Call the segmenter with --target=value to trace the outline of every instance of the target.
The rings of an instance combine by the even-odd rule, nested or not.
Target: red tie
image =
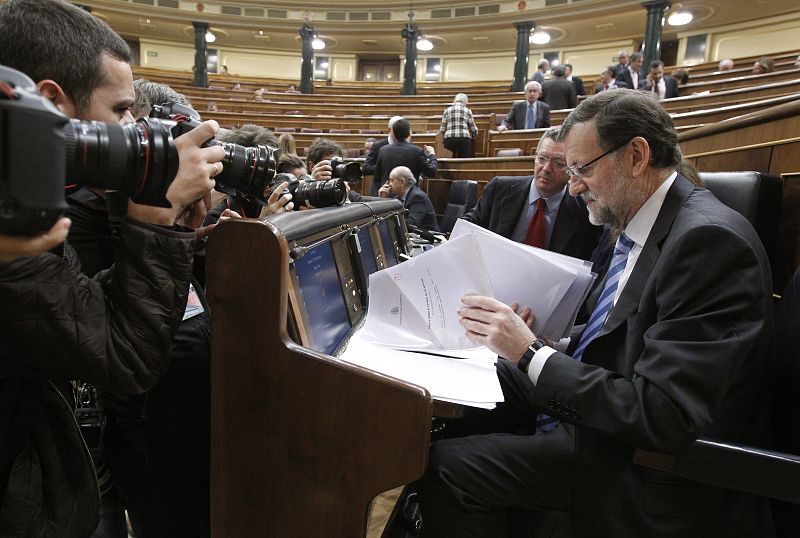
[[[542,248],[546,248],[546,230],[545,213],[547,209],[546,203],[543,198],[538,198],[535,203],[535,212],[529,224],[526,236],[526,244],[536,247]]]

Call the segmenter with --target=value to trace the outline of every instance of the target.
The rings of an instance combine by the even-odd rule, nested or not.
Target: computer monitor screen
[[[357,235],[360,246],[360,257],[365,274],[364,276],[367,277],[371,274],[377,271],[378,267],[372,242],[370,233],[368,227],[361,227],[359,230]]]
[[[390,267],[397,264],[397,256],[394,247],[394,243],[390,229],[389,224],[387,220],[381,220],[379,224],[380,235],[384,250],[386,267]]]
[[[308,323],[306,330],[311,348],[332,355],[352,327],[344,298],[342,288],[331,243],[325,242],[309,250],[294,262],[300,297],[304,306]]]

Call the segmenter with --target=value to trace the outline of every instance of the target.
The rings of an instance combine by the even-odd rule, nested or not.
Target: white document
[[[591,271],[591,263],[578,259],[513,241],[460,218],[451,233],[451,241],[471,234],[476,237],[489,277],[495,299],[507,304],[516,303],[530,307],[535,317],[533,332],[540,337],[555,341],[568,336],[578,310],[596,276]]]
[[[465,235],[417,256],[403,263],[372,274],[369,279],[369,305],[364,326],[360,331],[365,340],[384,346],[406,349],[467,349],[477,347],[467,339],[459,322],[457,311],[461,304],[460,299],[466,293],[492,296],[492,290],[475,236]]]
[[[345,349],[338,357],[343,360],[406,381],[425,387],[435,399],[470,406],[488,409],[494,408],[496,403],[504,400],[494,364],[498,358],[486,348],[457,352],[462,358],[454,358],[420,352],[403,351],[384,347],[363,339],[363,327],[351,337]]]

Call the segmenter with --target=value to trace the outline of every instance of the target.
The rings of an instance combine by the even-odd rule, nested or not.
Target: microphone
[[[435,242],[441,242],[441,239],[437,237],[432,233],[417,227],[406,222],[407,227],[411,232],[415,233],[424,239],[432,243]]]

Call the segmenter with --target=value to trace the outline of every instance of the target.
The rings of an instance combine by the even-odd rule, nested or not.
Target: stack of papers
[[[449,241],[406,262],[369,275],[369,306],[363,325],[351,338],[345,350],[339,355],[341,359],[423,386],[437,399],[488,408],[504,400],[494,368],[496,356],[486,348],[478,347],[467,339],[457,315],[463,295],[474,294],[489,296],[507,304],[516,303],[530,307],[535,316],[533,331],[540,338],[558,340],[569,335],[579,308],[585,298],[596,275],[591,272],[591,263],[512,241],[463,220],[458,220]]]

